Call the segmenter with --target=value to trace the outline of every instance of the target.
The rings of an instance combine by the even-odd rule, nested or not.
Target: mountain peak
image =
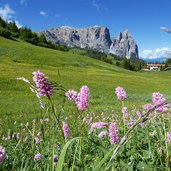
[[[55,43],[62,44],[63,44],[70,47],[78,47],[92,49],[108,53],[112,53],[121,57],[134,58],[138,58],[138,47],[134,41],[130,33],[126,29],[123,33],[119,32],[118,37],[117,39],[111,39],[109,30],[107,27],[94,25],[96,26],[94,26],[85,28],[77,28],[68,26],[64,26],[56,28],[49,29],[41,32],[46,36],[47,40],[49,40]]]

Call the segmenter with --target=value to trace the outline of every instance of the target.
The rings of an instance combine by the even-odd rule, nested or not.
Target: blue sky
[[[116,37],[119,31],[127,29],[132,33],[133,37],[138,45],[139,49],[139,55],[145,58],[156,58],[162,56],[167,57],[171,57],[171,30],[168,28],[171,28],[171,0],[0,0],[0,16],[9,21],[15,20],[18,26],[25,26],[29,27],[34,31],[38,31],[43,30],[54,27],[66,26],[81,27],[87,27],[96,25],[109,27],[111,36]]]

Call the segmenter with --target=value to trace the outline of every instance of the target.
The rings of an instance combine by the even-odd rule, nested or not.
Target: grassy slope
[[[142,104],[145,101],[150,102],[151,93],[155,91],[160,91],[171,100],[171,94],[170,90],[171,80],[171,76],[170,72],[139,72],[139,73],[128,71],[100,61],[68,52],[63,52],[34,46],[24,42],[8,40],[0,37],[0,102],[1,106],[0,113],[0,124],[4,126],[7,120],[9,126],[14,120],[27,120],[28,118],[32,118],[39,115],[39,111],[37,99],[29,90],[23,81],[18,81],[14,78],[23,76],[31,80],[32,78],[31,72],[38,70],[42,71],[49,76],[49,79],[54,82],[60,82],[67,89],[73,89],[78,90],[83,85],[88,85],[91,91],[90,110],[100,111],[105,110],[111,111],[113,109],[117,109],[118,104],[119,104],[114,95],[114,88],[119,85],[124,87],[127,91],[130,100],[125,102],[129,106],[134,106]],[[53,98],[57,105],[59,102],[55,94]],[[58,73],[59,70],[60,76]]]

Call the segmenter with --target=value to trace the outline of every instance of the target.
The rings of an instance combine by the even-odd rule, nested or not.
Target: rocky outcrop
[[[120,32],[118,36],[119,37],[112,40],[111,39],[109,29],[105,27],[101,27],[97,26],[85,28],[77,28],[65,26],[61,26],[63,27],[49,29],[41,32],[39,32],[45,34],[46,38],[54,43],[59,44],[63,44],[70,47],[78,47],[83,48],[92,49],[108,53],[111,53],[121,57],[134,58],[138,58],[138,47],[134,41],[130,33],[126,30],[122,33]]]
[[[123,34],[120,32],[119,31],[118,38],[113,40],[111,45],[110,48],[110,53],[114,54],[121,57],[134,58],[139,58],[138,53],[138,47],[134,40],[133,39],[131,35],[128,31],[129,30],[125,30]]]
[[[84,48],[93,49],[105,52],[109,52],[110,47],[111,43],[110,36],[108,28],[104,27],[97,27],[81,28],[77,28],[62,26],[64,27],[50,29],[43,32],[48,40],[50,40],[54,42],[54,43],[58,43],[66,45],[72,47],[79,47]]]

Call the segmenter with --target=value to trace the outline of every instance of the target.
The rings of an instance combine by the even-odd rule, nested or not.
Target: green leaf
[[[132,171],[133,169],[130,165],[126,163],[121,160],[120,163],[120,164],[122,167],[123,168],[129,170],[127,171]]]
[[[82,138],[84,137],[77,137],[75,138],[74,138],[68,141],[64,146],[59,157],[58,163],[57,166],[56,171],[62,171],[62,169],[65,157],[66,153],[66,152],[68,148],[73,142],[81,139]]]
[[[113,151],[114,150],[112,150],[108,152],[105,156],[98,164],[95,168],[94,171],[99,171],[104,163],[109,159]]]
[[[108,149],[101,145],[96,146],[102,151],[104,151],[102,152],[106,154],[110,151]]]

